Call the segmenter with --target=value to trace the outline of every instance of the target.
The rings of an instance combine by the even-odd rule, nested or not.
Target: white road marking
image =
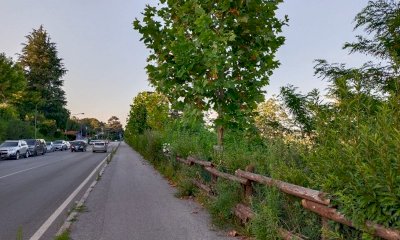
[[[74,190],[71,194],[55,211],[42,225],[35,233],[30,239],[31,240],[39,240],[52,224],[57,218],[64,210],[76,196],[80,191],[87,183],[101,166],[106,161],[110,154],[108,154],[106,158],[99,163],[98,165],[89,175],[78,187],[78,188]]]
[[[4,178],[20,173],[35,169],[41,167],[54,163],[52,162],[50,163],[48,163],[37,166],[30,168],[22,170],[9,174],[5,175],[0,177],[0,179]]]

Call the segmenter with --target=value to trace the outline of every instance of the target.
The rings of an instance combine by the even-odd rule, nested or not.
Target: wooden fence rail
[[[187,165],[191,166],[195,164],[201,166],[212,175],[214,179],[219,177],[242,184],[244,190],[245,198],[248,198],[252,193],[252,183],[257,183],[275,187],[281,191],[287,194],[301,198],[301,203],[303,207],[321,216],[324,223],[326,223],[327,219],[355,228],[354,224],[334,208],[329,206],[330,202],[326,193],[285,182],[250,172],[244,171],[239,169],[235,171],[235,175],[222,172],[214,168],[214,166],[211,162],[200,160],[194,157],[189,157],[186,159],[180,157],[176,157],[176,160]],[[400,230],[386,228],[383,226],[369,222],[366,222],[365,226],[372,231],[374,235],[388,240],[400,240]],[[250,207],[243,204],[238,204],[233,210],[236,216],[244,223],[248,222],[248,221],[255,216]],[[279,229],[278,232],[284,239],[303,239],[303,238],[284,229]],[[194,185],[195,185],[210,195],[214,194],[212,188],[198,181],[193,180]],[[327,224],[322,224],[324,228]]]

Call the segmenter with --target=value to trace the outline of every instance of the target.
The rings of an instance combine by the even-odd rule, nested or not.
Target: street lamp
[[[35,126],[34,137],[36,140],[37,130],[37,106],[39,103],[40,102],[36,103],[35,108],[35,117],[34,124]]]
[[[83,113],[81,113],[69,114],[72,116],[83,115],[86,113],[81,112]],[[68,119],[67,119],[66,123],[65,134],[65,139],[66,137],[67,129]],[[81,133],[82,135],[82,132]]]

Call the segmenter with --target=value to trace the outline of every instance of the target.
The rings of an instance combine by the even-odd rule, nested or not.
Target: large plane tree
[[[275,57],[276,50],[284,43],[284,37],[278,35],[287,20],[281,20],[276,17],[275,13],[281,0],[236,0],[204,1],[190,0],[186,1],[178,0],[161,1],[159,7],[148,6],[144,9],[142,22],[136,19],[133,27],[142,34],[142,40],[151,52],[148,58],[147,70],[150,83],[160,92],[167,96],[175,109],[183,109],[183,105],[191,105],[202,111],[213,109],[219,114],[215,122],[218,134],[218,144],[222,146],[224,129],[228,127],[239,127],[248,122],[258,103],[264,99],[263,87],[267,85],[272,72],[279,64]]]

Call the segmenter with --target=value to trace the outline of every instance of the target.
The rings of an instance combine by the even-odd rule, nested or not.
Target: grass
[[[70,237],[70,232],[69,230],[65,230],[62,234],[55,237],[54,240],[68,240],[72,239]]]
[[[23,230],[21,226],[19,227],[18,228],[16,238],[16,240],[23,240]]]

